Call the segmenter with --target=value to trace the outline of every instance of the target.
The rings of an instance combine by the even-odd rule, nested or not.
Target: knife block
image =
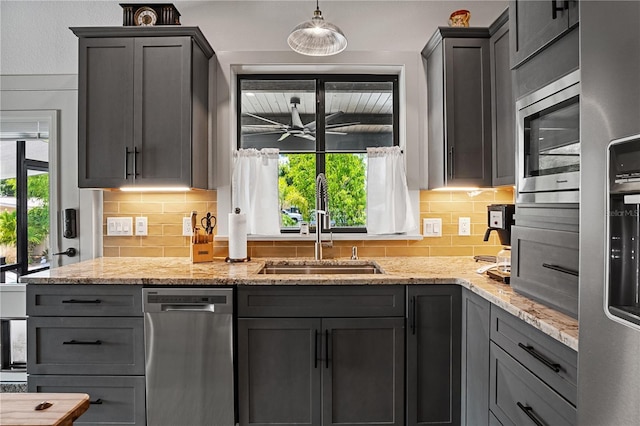
[[[194,263],[213,262],[213,240],[208,242],[200,243],[191,243],[191,248],[190,252],[191,262]]]

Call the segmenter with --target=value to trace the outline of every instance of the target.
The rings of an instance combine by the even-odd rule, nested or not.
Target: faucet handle
[[[323,221],[323,228],[326,230],[331,229],[330,213],[329,213],[328,209],[327,209],[324,214]]]

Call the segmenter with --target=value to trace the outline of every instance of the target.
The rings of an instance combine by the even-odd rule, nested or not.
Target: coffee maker
[[[515,211],[515,204],[493,204],[487,206],[487,221],[488,227],[484,236],[484,241],[487,242],[492,231],[496,231],[499,237],[500,243],[504,246],[511,246],[511,227],[513,224],[513,218]]]

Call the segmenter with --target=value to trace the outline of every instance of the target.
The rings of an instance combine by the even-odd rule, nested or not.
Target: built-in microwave
[[[579,203],[580,165],[580,70],[571,73],[518,100],[516,104],[517,130],[517,203]]]

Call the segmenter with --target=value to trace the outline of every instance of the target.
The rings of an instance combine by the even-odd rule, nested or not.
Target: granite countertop
[[[475,273],[476,269],[486,263],[477,263],[470,257],[397,257],[363,259],[355,261],[341,259],[321,261],[325,264],[364,263],[373,261],[383,269],[386,274],[366,275],[330,274],[294,275],[263,275],[257,273],[266,262],[281,264],[305,262],[314,262],[309,260],[265,259],[254,259],[250,262],[229,264],[220,258],[208,263],[192,264],[188,258],[99,258],[41,272],[22,277],[21,282],[37,284],[104,284],[163,285],[314,285],[322,284],[341,285],[416,284],[459,284],[514,315],[574,350],[578,351],[578,320],[515,293],[509,286]]]

